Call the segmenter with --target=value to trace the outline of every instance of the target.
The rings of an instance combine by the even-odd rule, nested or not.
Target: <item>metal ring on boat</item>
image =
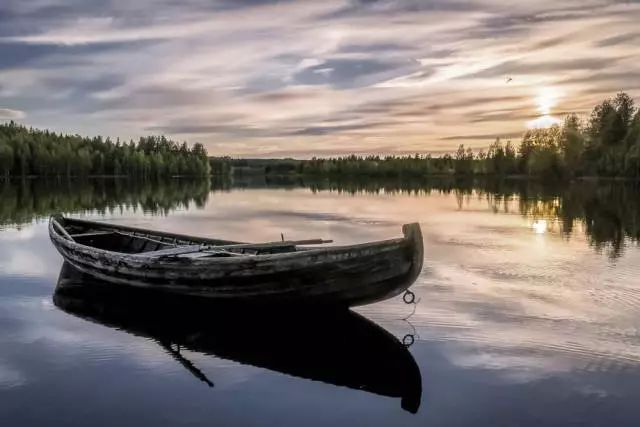
[[[402,342],[405,347],[409,347],[413,345],[415,341],[414,335],[412,334],[407,334],[403,337]]]
[[[403,301],[407,304],[413,304],[415,301],[415,295],[412,291],[408,290],[407,289],[403,295]]]

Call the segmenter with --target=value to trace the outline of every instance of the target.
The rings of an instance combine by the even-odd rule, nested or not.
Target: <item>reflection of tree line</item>
[[[60,212],[73,213],[88,211],[106,213],[125,208],[163,214],[178,208],[201,207],[206,203],[210,189],[217,191],[227,191],[233,188],[308,188],[314,192],[328,191],[349,194],[404,194],[411,195],[454,194],[461,209],[472,199],[486,200],[493,212],[516,212],[531,218],[557,221],[563,233],[569,236],[576,226],[584,228],[591,244],[598,250],[605,250],[614,258],[622,253],[625,240],[640,243],[640,183],[613,181],[580,181],[568,184],[547,184],[543,182],[526,180],[459,179],[453,177],[421,180],[378,179],[306,180],[298,178],[280,178],[271,179],[262,177],[259,181],[195,180],[141,181],[121,179],[99,179],[80,181],[47,182],[43,180],[22,180],[0,183],[0,226],[23,224]]]
[[[234,181],[233,186],[254,188],[259,187],[305,187],[314,192],[330,191],[345,194],[402,194],[411,195],[454,194],[461,210],[471,199],[486,200],[493,212],[518,213],[534,219],[544,219],[555,222],[567,237],[578,227],[584,229],[591,245],[598,250],[604,250],[612,257],[617,257],[622,253],[626,239],[636,243],[640,241],[640,182],[583,180],[570,183],[552,184],[543,181],[476,178],[460,179],[453,177],[408,180],[396,179],[353,178],[312,180],[280,177],[272,179],[263,177],[258,180]]]
[[[640,242],[640,186],[637,182],[595,181],[582,181],[562,186],[550,187],[535,183],[519,181],[515,192],[489,193],[487,199],[491,201],[492,207],[497,211],[503,209],[505,204],[517,197],[518,201],[518,209],[521,214],[531,218],[557,220],[563,233],[568,236],[573,232],[578,224],[582,226],[591,245],[599,251],[605,250],[612,258],[618,257],[623,252],[625,240],[629,240],[637,244]]]
[[[55,213],[73,213],[87,211],[95,211],[105,213],[123,209],[141,210],[147,212],[165,214],[177,208],[186,208],[193,205],[201,207],[206,203],[211,185],[207,179],[197,180],[139,181],[123,179],[96,179],[80,181],[68,181],[20,180],[0,183],[0,225],[16,225],[28,223],[37,218],[43,218]]]

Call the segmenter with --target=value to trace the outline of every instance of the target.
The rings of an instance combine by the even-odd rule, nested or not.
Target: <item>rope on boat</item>
[[[415,313],[417,308],[417,304],[421,301],[419,297],[416,301],[416,294],[408,289],[404,293],[402,297],[404,303],[413,305],[412,312],[407,316],[402,319],[410,325],[412,329],[412,333],[406,333],[402,339],[402,343],[406,348],[410,347],[414,344],[417,335],[417,331],[413,325],[408,319],[412,317]]]
[[[407,316],[402,320],[407,320],[415,314],[417,306],[421,299],[419,297],[416,301],[416,294],[408,289],[406,289],[402,297],[404,303],[410,305],[408,304],[412,304],[413,306],[412,312]]]

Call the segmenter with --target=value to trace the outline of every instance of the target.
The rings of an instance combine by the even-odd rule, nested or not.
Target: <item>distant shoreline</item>
[[[6,178],[0,177],[0,183],[7,179],[12,181],[21,180],[53,179],[57,181],[85,179],[113,179],[132,180],[137,182],[144,181],[158,181],[181,179],[195,180],[210,179],[244,178],[261,177],[287,179],[312,179],[321,180],[325,179],[344,180],[350,180],[354,181],[368,179],[382,181],[395,181],[402,180],[413,181],[433,179],[444,179],[465,180],[480,179],[503,180],[510,180],[560,182],[567,183],[579,181],[607,181],[640,182],[640,177],[610,176],[601,176],[593,175],[568,178],[535,176],[520,174],[499,175],[491,174],[480,174],[462,175],[453,173],[449,174],[445,173],[420,175],[405,175],[389,176],[358,174],[319,174],[275,173],[255,172],[245,173],[220,174],[213,173],[206,176],[198,175],[177,175],[154,178],[143,178],[127,175],[89,175],[85,176],[77,175],[66,176],[36,175],[12,175]]]
[[[481,179],[498,179],[533,181],[565,182],[580,181],[626,181],[635,182],[640,181],[640,177],[587,175],[570,177],[546,176],[519,174],[504,174],[504,175],[481,173],[467,174],[445,173],[435,173],[419,175],[417,174],[403,174],[401,170],[397,175],[387,175],[359,173],[275,173],[256,170],[246,171],[241,170],[237,171],[231,171],[226,174],[210,174],[213,177],[249,178],[262,176],[276,178],[291,178],[360,180],[366,179],[387,180],[424,180],[432,178],[439,179],[454,179],[458,180]],[[290,159],[283,159],[286,161]]]

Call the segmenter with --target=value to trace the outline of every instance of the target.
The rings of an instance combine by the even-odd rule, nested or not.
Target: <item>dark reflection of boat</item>
[[[418,412],[422,388],[420,371],[410,352],[391,334],[365,318],[348,310],[339,310],[328,312],[291,312],[275,314],[271,312],[239,311],[230,312],[206,300],[190,297],[153,293],[143,290],[114,288],[76,270],[71,265],[64,263],[53,298],[55,305],[67,313],[136,335],[153,339],[199,379],[212,386],[214,382],[182,355],[181,348],[316,381],[362,390],[380,395],[401,398],[401,407],[412,413]]]

